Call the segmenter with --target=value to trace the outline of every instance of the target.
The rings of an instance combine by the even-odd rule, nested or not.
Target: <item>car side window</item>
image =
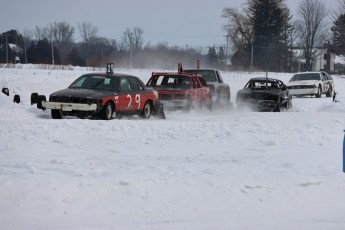
[[[219,71],[216,71],[217,77],[219,83],[223,83],[223,80],[221,75]]]
[[[129,79],[129,81],[131,89],[135,91],[139,91],[143,89],[143,88],[137,79],[136,79],[132,77],[127,79]]]
[[[121,78],[120,85],[120,91],[123,92],[127,92],[131,91],[130,85],[128,79],[126,78]]]
[[[328,80],[327,76],[323,73],[322,74],[322,81],[327,81]]]

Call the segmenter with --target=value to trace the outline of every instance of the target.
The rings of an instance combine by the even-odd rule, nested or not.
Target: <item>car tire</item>
[[[326,97],[332,97],[333,92],[332,87],[330,87],[328,93],[327,91]]]
[[[147,101],[144,106],[142,111],[140,115],[141,115],[142,118],[146,119],[150,118],[150,117],[152,113],[152,107],[150,102],[148,101]]]
[[[62,119],[62,115],[61,110],[57,109],[52,109],[51,111],[51,115],[52,119]]]
[[[316,94],[316,98],[320,98],[321,97],[322,91],[321,86],[319,86],[318,89],[318,93]]]
[[[36,104],[38,100],[38,93],[32,93],[31,96],[31,105]]]
[[[18,94],[14,95],[14,97],[13,102],[19,104],[20,102],[20,96]]]
[[[108,102],[103,108],[100,113],[100,118],[104,120],[111,120],[113,116],[113,107],[111,102]]]
[[[42,105],[42,101],[46,101],[46,96],[42,95],[38,95],[37,100],[37,108],[40,109],[45,110],[45,109]]]
[[[2,89],[2,93],[3,93],[8,96],[9,96],[9,89],[5,87],[3,88]]]
[[[280,112],[281,110],[281,104],[280,100],[279,100],[274,110],[274,112]]]

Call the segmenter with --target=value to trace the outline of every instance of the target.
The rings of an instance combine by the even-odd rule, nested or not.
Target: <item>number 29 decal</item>
[[[138,104],[138,108],[136,109],[140,109],[140,94],[135,94],[135,95],[134,99],[136,104]],[[128,108],[132,107],[132,96],[133,95],[127,94],[127,98],[129,98]]]

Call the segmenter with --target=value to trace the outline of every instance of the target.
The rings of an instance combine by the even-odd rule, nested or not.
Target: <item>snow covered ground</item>
[[[331,98],[293,98],[293,109],[279,113],[240,111],[220,110],[202,113],[166,112],[167,120],[128,118],[109,121],[81,119],[51,120],[49,111],[39,110],[30,104],[31,92],[48,95],[54,91],[67,87],[75,78],[88,71],[84,69],[66,70],[41,70],[26,66],[15,69],[0,69],[0,85],[10,88],[10,97],[0,93],[0,230],[44,230],[48,229],[74,230],[123,229],[172,230],[180,229],[255,230],[325,229],[345,230],[345,175],[342,171],[342,150],[345,122],[345,77],[334,76],[336,88],[341,102],[333,103]],[[233,102],[236,92],[252,77],[265,76],[265,73],[223,72],[223,78],[231,86]],[[120,72],[136,75],[146,82],[152,70],[116,70]],[[292,74],[269,73],[269,77],[278,78],[287,83]],[[21,95],[21,104],[12,103],[14,93]]]

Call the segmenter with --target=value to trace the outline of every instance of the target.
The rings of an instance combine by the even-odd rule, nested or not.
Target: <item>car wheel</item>
[[[150,102],[146,102],[143,109],[141,113],[141,117],[142,117],[146,119],[150,118],[152,111],[152,107]]]
[[[13,102],[17,103],[18,105],[20,102],[20,96],[17,94],[15,95],[14,96]]]
[[[52,109],[51,111],[51,115],[52,119],[62,119],[62,115],[61,110],[56,109]]]
[[[42,109],[44,112],[45,109],[42,105],[42,101],[46,101],[46,96],[44,95],[38,95],[37,100],[37,107],[38,109]]]
[[[38,93],[32,93],[31,96],[31,105],[36,104],[38,100]]]
[[[280,112],[281,110],[281,104],[279,100],[274,110],[274,112]]]
[[[318,98],[320,98],[322,93],[322,90],[320,85],[318,88],[318,92],[316,96]]]
[[[333,93],[332,87],[330,87],[328,93],[327,91],[326,97],[332,97],[332,93]]]
[[[111,103],[112,102],[108,102],[101,111],[100,115],[101,119],[106,120],[111,120],[112,118],[113,111],[113,107]]]
[[[183,111],[187,112],[191,110],[192,108],[192,101],[191,97],[188,96],[187,100],[187,104],[185,108],[183,108]]]

